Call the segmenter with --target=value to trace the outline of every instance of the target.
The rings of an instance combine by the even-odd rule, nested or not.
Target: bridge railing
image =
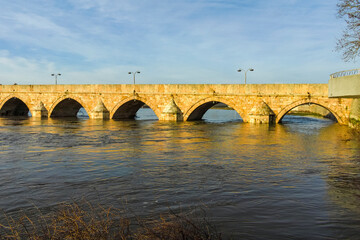
[[[349,70],[341,71],[337,72],[330,75],[330,78],[334,78],[347,76],[360,74],[360,69],[351,69],[353,70]]]

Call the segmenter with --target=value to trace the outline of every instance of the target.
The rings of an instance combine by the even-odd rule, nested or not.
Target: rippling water
[[[275,126],[246,124],[239,120],[235,111],[209,110],[205,121],[175,123],[157,122],[147,109],[141,109],[137,121],[97,121],[84,118],[60,120],[10,119],[4,118],[0,120],[0,209],[13,213],[35,205],[45,209],[56,205],[60,202],[84,197],[90,201],[97,201],[107,205],[120,206],[124,204],[139,216],[147,216],[167,212],[169,208],[206,207],[212,220],[226,237],[253,239],[358,239],[360,235],[360,136],[352,130],[324,119],[287,116],[281,124]]]

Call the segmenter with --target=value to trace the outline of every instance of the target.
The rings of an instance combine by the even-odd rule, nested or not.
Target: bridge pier
[[[32,117],[37,118],[48,118],[48,111],[45,107],[42,101],[40,101],[32,110],[31,112],[32,116]]]
[[[97,105],[94,109],[89,116],[92,119],[109,119],[110,117],[110,113],[107,109],[102,101],[100,100]]]
[[[161,116],[159,116],[159,120],[166,121],[183,121],[183,115],[181,111],[174,101],[174,99],[171,99],[170,103],[167,105],[166,106],[161,114]]]
[[[268,124],[272,124],[276,122],[275,121],[276,118],[274,113],[266,103],[262,101],[262,102],[253,107],[248,115],[247,122],[252,123]]]

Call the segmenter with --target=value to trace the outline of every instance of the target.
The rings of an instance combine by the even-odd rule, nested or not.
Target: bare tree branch
[[[347,24],[342,37],[337,41],[336,50],[343,52],[343,59],[348,62],[348,61],[353,60],[360,56],[360,0],[342,0],[337,4],[338,10],[338,17],[343,18]]]

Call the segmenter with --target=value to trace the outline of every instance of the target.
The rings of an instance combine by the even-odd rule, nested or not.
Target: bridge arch
[[[23,98],[20,98],[16,95],[8,95],[0,104],[0,116],[29,116],[29,112],[31,115],[30,106],[29,108],[30,104]]]
[[[141,97],[136,96],[134,97],[129,97],[125,99],[124,99],[115,105],[115,107],[111,110],[110,115],[110,119],[134,119],[139,109],[145,105],[149,106],[150,109],[154,112],[158,119],[159,119],[159,110],[148,100]]]
[[[184,114],[184,121],[187,121],[200,120],[209,109],[215,105],[219,103],[223,103],[232,108],[239,114],[242,119],[244,119],[245,113],[244,113],[237,108],[234,103],[223,98],[214,96],[215,97],[210,97],[203,99],[202,99],[191,106]]]
[[[59,98],[51,105],[51,106],[49,110],[49,115],[51,118],[54,117],[77,117],[77,113],[79,112],[80,108],[84,108],[87,113],[89,114],[89,108],[79,99],[73,96],[64,96]]]
[[[309,98],[305,98],[300,100],[299,100],[288,105],[279,112],[276,117],[276,123],[277,123],[281,122],[285,115],[293,109],[299,106],[307,104],[314,104],[322,107],[326,109],[332,114],[333,114],[339,124],[345,124],[345,116],[341,113],[336,112],[328,106],[328,104],[324,101],[319,99]]]

